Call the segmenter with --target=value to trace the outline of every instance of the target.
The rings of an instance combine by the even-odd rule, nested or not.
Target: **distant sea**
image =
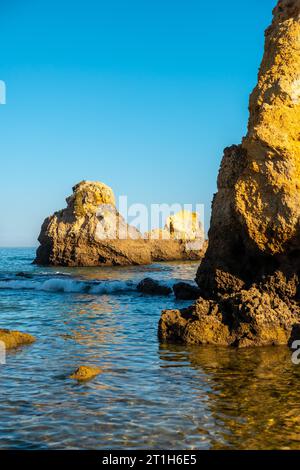
[[[233,449],[300,448],[300,405],[298,389],[300,381],[300,366],[292,366],[290,351],[285,347],[237,350],[225,348],[160,345],[157,338],[157,326],[162,308],[184,308],[190,302],[178,302],[172,297],[151,297],[138,294],[136,284],[145,277],[151,277],[172,286],[178,279],[193,282],[198,264],[191,262],[157,264],[149,266],[118,268],[46,268],[32,265],[34,249],[0,249],[0,327],[19,330],[33,334],[37,339],[36,343],[7,353],[7,365],[0,365],[0,449]],[[67,377],[79,365],[98,366],[103,372],[88,383],[77,383]]]

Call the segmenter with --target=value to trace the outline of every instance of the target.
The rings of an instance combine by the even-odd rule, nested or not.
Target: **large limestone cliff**
[[[198,281],[208,295],[220,290],[236,290],[238,285],[248,285],[254,281],[261,280],[262,275],[271,274],[278,268],[288,277],[298,274],[296,267],[299,260],[300,236],[299,226],[300,208],[300,17],[300,0],[281,0],[274,10],[273,24],[266,30],[265,50],[257,85],[250,97],[250,115],[247,135],[240,146],[226,149],[218,178],[218,192],[213,201],[211,229],[209,235],[210,242],[206,258],[199,270]]]
[[[184,235],[176,236],[182,226],[178,225],[178,215],[170,218],[171,228],[168,239],[150,239],[144,236],[134,227],[128,224],[116,209],[114,195],[112,189],[100,182],[83,181],[73,187],[73,194],[66,199],[67,207],[44,220],[39,237],[40,247],[38,248],[35,262],[42,265],[73,266],[128,265],[148,264],[154,261],[186,260],[199,259],[203,256],[203,230],[195,233],[195,225],[193,213],[190,217],[193,221],[190,233],[186,232]],[[177,223],[175,230],[172,226]]]
[[[162,339],[175,339],[184,342],[245,345],[258,344],[280,344],[288,342],[294,325],[299,321],[300,222],[300,0],[281,0],[274,9],[272,25],[266,30],[265,49],[257,84],[250,98],[248,132],[241,145],[226,148],[218,176],[218,191],[213,200],[208,250],[197,274],[197,281],[203,297],[188,312],[164,312],[160,324],[160,335]]]

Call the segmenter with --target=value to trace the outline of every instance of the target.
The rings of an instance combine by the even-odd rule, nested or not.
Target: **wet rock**
[[[230,331],[228,326],[222,322],[222,316],[217,304],[212,301],[203,299],[199,299],[195,306],[180,310],[169,310],[163,311],[159,324],[158,334],[161,341],[166,342],[173,342],[187,344],[193,344],[202,345],[207,344],[220,345],[224,346],[230,344]]]
[[[101,373],[101,369],[96,367],[86,366],[80,366],[68,377],[71,379],[82,381],[89,380],[93,378]]]
[[[166,296],[170,295],[172,293],[172,289],[169,287],[165,285],[160,284],[159,282],[155,280],[150,278],[147,278],[143,280],[137,285],[137,290],[142,293],[145,294],[149,295]]]
[[[254,287],[232,294],[217,301],[200,298],[193,306],[182,310],[167,310],[162,313],[159,325],[159,337],[161,341],[170,342],[178,342],[187,344],[227,346],[243,347],[252,346],[283,345],[288,343],[294,326],[300,321],[300,315],[295,304],[289,306],[276,295],[270,295]]]
[[[35,338],[31,335],[26,333],[22,333],[22,332],[5,329],[0,329],[0,341],[4,342],[6,349],[11,349],[24,345],[30,344],[34,342],[35,342]]]
[[[173,285],[173,289],[176,299],[181,300],[194,300],[198,299],[201,295],[201,293],[200,289],[196,286],[194,286],[185,282],[180,282]]]

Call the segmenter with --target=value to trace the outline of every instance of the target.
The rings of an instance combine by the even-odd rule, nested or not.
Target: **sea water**
[[[185,308],[190,302],[176,301],[174,297],[155,297],[142,295],[136,291],[136,284],[145,277],[151,277],[171,286],[180,279],[193,283],[198,263],[188,262],[155,264],[150,266],[102,268],[48,268],[31,265],[35,254],[34,249],[0,249],[0,328],[9,328],[33,334],[37,338],[35,343],[7,353],[6,365],[0,365],[0,449],[245,449],[300,448],[300,401],[299,396],[300,366],[293,365],[289,348],[279,347],[238,350],[228,348],[190,347],[167,344],[160,345],[157,336],[157,327],[162,308]],[[102,372],[91,381],[79,383],[67,377],[80,365],[98,366]]]

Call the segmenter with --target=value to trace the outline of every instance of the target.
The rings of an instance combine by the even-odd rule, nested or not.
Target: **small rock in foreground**
[[[96,367],[84,366],[80,366],[68,377],[71,379],[79,380],[80,381],[89,380],[93,378],[101,373],[101,369]]]
[[[31,335],[26,333],[22,333],[18,331],[13,331],[6,329],[0,329],[0,341],[4,342],[6,349],[12,349],[17,347],[20,346],[33,343],[36,339]]]

